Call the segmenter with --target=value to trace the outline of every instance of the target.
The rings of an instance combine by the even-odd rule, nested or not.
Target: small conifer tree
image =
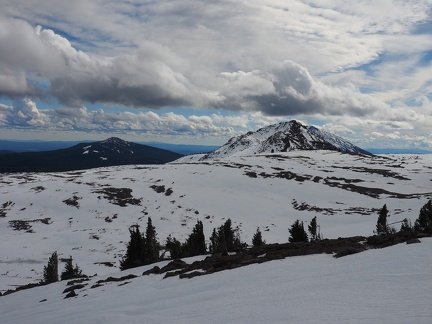
[[[53,252],[53,253],[49,259],[48,264],[44,267],[43,278],[43,282],[46,283],[51,283],[56,282],[59,280],[58,273],[58,257],[57,252]]]
[[[74,268],[73,265],[73,260],[71,255],[70,258],[66,261],[65,268],[61,274],[61,280],[67,280],[75,278],[79,278],[83,277],[82,272],[82,270],[78,267],[77,263]]]
[[[411,222],[409,219],[405,218],[402,222],[402,224],[400,230],[401,232],[406,231],[412,231],[413,229]]]
[[[259,228],[260,227],[258,227],[255,234],[253,236],[252,240],[252,244],[254,247],[258,247],[264,245],[265,243],[262,238],[262,234]]]
[[[143,247],[143,238],[141,234],[139,229],[139,225],[134,225],[129,229],[130,235],[130,240],[127,245],[127,249],[126,253],[123,258],[120,262],[120,269],[123,270],[136,267],[142,265],[141,259]]]
[[[143,262],[143,264],[149,264],[155,262],[159,260],[159,255],[160,245],[157,239],[157,235],[155,227],[152,225],[152,221],[150,217],[148,217],[147,227],[146,230],[146,234],[144,240],[143,257],[142,255],[141,259]]]
[[[320,231],[320,227],[317,223],[317,217],[315,216],[311,221],[309,225],[308,226],[308,230],[311,236],[311,241],[317,240],[321,240],[322,239],[322,235]]]
[[[207,251],[206,249],[205,238],[202,221],[198,220],[191,233],[186,241],[183,245],[183,249],[185,253],[185,256],[193,256],[205,254]]]
[[[381,210],[380,209],[377,221],[376,228],[376,232],[378,235],[385,234],[389,234],[390,232],[390,228],[388,225],[387,220],[389,211],[388,210],[386,205],[385,203]]]
[[[292,225],[290,229],[289,230],[290,235],[289,240],[289,242],[308,242],[308,237],[306,232],[304,228],[303,222],[301,222],[297,219]]]
[[[414,230],[426,233],[432,234],[432,199],[431,199],[422,207],[420,211],[419,216],[415,222],[414,226]]]

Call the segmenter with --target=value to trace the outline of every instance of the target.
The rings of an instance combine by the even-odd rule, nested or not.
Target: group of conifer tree
[[[414,227],[411,223],[411,221],[406,218],[404,220],[394,223],[402,223],[401,226],[400,231],[413,231],[420,232],[428,234],[432,234],[432,200],[429,200],[420,210],[418,218],[415,220]],[[389,211],[386,204],[379,210],[375,233],[378,235],[396,233],[396,228],[389,226],[392,225],[388,223]]]
[[[145,233],[141,233],[139,229],[139,225],[134,225],[129,229],[130,235],[130,240],[127,246],[126,254],[120,262],[120,269],[123,270],[140,266],[148,264],[155,262],[159,260],[159,255],[160,245],[157,239],[157,235],[155,227],[152,225],[152,221],[149,216]]]
[[[126,253],[120,263],[121,270],[127,269],[155,262],[159,260],[159,253],[160,245],[156,236],[156,231],[149,216],[145,235],[141,234],[138,225],[132,226],[130,230],[130,240],[128,244]],[[185,242],[181,242],[171,235],[166,238],[165,249],[169,252],[172,259],[207,254],[207,249],[202,221],[198,220]],[[224,224],[219,227],[214,229],[210,238],[209,251],[212,253],[219,253],[226,254],[230,252],[238,252],[246,248],[247,244],[241,241],[238,228],[233,229],[231,219],[228,219]]]
[[[206,254],[208,251],[213,254],[219,253],[225,255],[231,252],[239,252],[247,248],[248,244],[241,240],[238,227],[233,228],[231,219],[227,219],[224,224],[213,230],[209,239],[210,243],[207,249],[202,221],[198,220],[185,242],[181,242],[170,235],[166,238],[165,249],[169,252],[171,259],[176,259],[180,258]],[[126,253],[120,263],[120,269],[123,270],[149,264],[160,260],[159,251],[161,246],[157,238],[157,233],[149,216],[145,233],[141,233],[139,229],[139,225],[134,225],[129,229],[130,235],[130,240],[127,245]],[[289,230],[291,235],[288,241],[293,242],[308,241],[308,236],[303,227],[303,223],[297,220]],[[322,238],[316,220],[315,216],[308,227],[311,236],[311,240],[318,240]],[[258,227],[253,237],[252,244],[255,248],[266,243],[262,238],[262,233]]]
[[[160,260],[159,252],[161,248],[156,231],[149,216],[145,233],[141,233],[138,225],[134,225],[129,229],[130,235],[130,240],[127,245],[127,251],[120,263],[120,269],[123,270],[149,264]],[[207,253],[203,225],[199,219],[184,243],[171,236],[167,236],[165,247],[172,259],[195,256]],[[214,253],[228,254],[230,252],[239,252],[247,248],[247,244],[241,241],[238,227],[233,229],[231,219],[227,219],[223,225],[214,229],[210,237],[209,252]],[[429,200],[421,209],[413,227],[406,217],[402,222],[400,231],[414,231],[432,234],[432,200]],[[58,259],[57,252],[54,252],[44,268],[43,283],[55,282],[59,280],[58,271]],[[395,229],[388,224],[389,212],[385,204],[379,211],[375,234],[381,235],[385,234],[396,233]],[[296,220],[289,229],[289,242],[308,242],[309,238],[303,224],[300,220]],[[73,267],[71,256],[66,262],[65,268],[61,275],[61,280],[83,277],[82,272],[78,265]],[[322,235],[315,216],[308,226],[311,241],[322,240]],[[252,239],[252,245],[256,247],[266,244],[258,227]]]
[[[43,277],[42,283],[51,283],[59,281],[58,268],[58,256],[56,251],[50,257],[48,263],[44,268]],[[61,274],[60,279],[63,280],[69,280],[75,278],[86,277],[82,274],[82,270],[77,265],[73,266],[73,260],[71,256],[70,258],[66,260],[65,268]]]

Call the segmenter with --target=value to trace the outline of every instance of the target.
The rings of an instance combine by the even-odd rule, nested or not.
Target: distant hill
[[[90,140],[80,141],[52,141],[30,140],[0,140],[0,154],[4,153],[35,152],[39,152],[57,150],[71,147],[81,143],[88,143],[95,142]],[[218,148],[220,146],[204,145],[176,144],[157,142],[136,142],[136,143],[166,150],[178,153],[184,155],[203,153],[208,153]]]
[[[0,161],[0,172],[47,172],[68,171],[86,169],[109,166],[139,164],[163,164],[177,159],[183,156],[177,153],[145,145],[125,141],[115,137],[112,137],[103,141],[87,143],[81,143],[69,148],[40,152],[29,152],[2,154]]]
[[[372,153],[375,154],[432,154],[432,151],[416,148],[405,149],[389,148],[368,148],[367,150]]]
[[[288,121],[268,126],[230,139],[227,143],[216,150],[204,156],[203,159],[223,158],[234,155],[249,155],[263,153],[269,153],[284,152],[300,150],[329,150],[350,153],[371,155],[372,154],[354,145],[348,141],[336,135],[320,130],[313,126],[307,126],[295,120]]]

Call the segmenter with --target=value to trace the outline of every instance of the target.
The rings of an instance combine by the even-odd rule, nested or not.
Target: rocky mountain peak
[[[350,153],[363,154],[370,154],[367,152],[338,136],[318,129],[317,127],[304,125],[296,120],[292,120],[288,122],[283,122],[261,128],[254,132],[250,132],[230,139],[225,145],[203,157],[203,159],[210,159],[227,157],[231,155],[249,155],[263,153],[269,153],[284,152],[296,150],[332,150]]]

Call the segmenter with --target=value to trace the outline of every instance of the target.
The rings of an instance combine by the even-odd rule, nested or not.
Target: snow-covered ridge
[[[338,136],[321,130],[313,126],[306,126],[295,120],[288,122],[284,122],[259,129],[255,132],[251,132],[232,138],[224,145],[218,149],[206,155],[202,160],[218,158],[224,158],[233,155],[250,155],[254,154],[284,152],[298,150],[332,150],[349,153],[364,154],[369,154],[369,153]]]

